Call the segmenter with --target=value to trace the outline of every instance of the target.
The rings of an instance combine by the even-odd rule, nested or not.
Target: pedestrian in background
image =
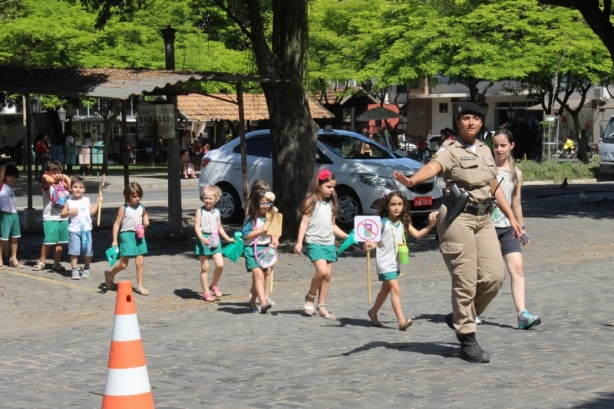
[[[42,176],[46,171],[47,164],[50,159],[50,146],[48,138],[45,133],[38,133],[35,139],[34,148],[36,162],[36,167],[37,171],[36,178],[41,181]],[[38,166],[40,166],[40,171],[38,171]]]
[[[112,270],[105,271],[105,284],[107,289],[111,290],[115,289],[114,276],[127,267],[130,258],[134,258],[136,267],[137,287],[136,292],[145,296],[150,293],[143,287],[144,273],[144,255],[148,253],[145,235],[145,230],[149,225],[149,217],[141,201],[143,197],[143,191],[140,185],[135,182],[130,182],[124,189],[125,204],[118,209],[118,213],[113,228],[112,247],[119,247],[119,254],[120,258],[119,263],[116,262]]]
[[[498,189],[497,170],[492,154],[486,145],[477,138],[484,124],[485,111],[475,103],[465,102],[458,104],[454,120],[458,129],[458,138],[445,142],[432,160],[409,178],[397,171],[393,172],[394,178],[404,185],[410,188],[443,172],[448,188],[441,207],[437,224],[441,252],[452,277],[452,313],[445,316],[446,324],[454,330],[461,345],[460,358],[470,362],[483,363],[490,361],[490,357],[479,345],[476,338],[476,317],[482,313],[498,293],[504,278],[504,272],[500,249],[491,215],[495,197],[501,210],[508,218],[515,234],[518,238],[522,232],[521,227],[505,198],[503,191]],[[453,185],[463,194],[454,194]],[[448,212],[455,218],[447,217]],[[452,214],[458,208],[458,214]]]
[[[311,181],[303,207],[301,222],[299,228],[297,242],[294,249],[297,254],[302,254],[303,240],[305,241],[305,248],[310,261],[314,266],[316,271],[312,278],[309,290],[304,300],[304,312],[312,317],[317,312],[321,318],[336,321],[336,317],[327,310],[326,305],[332,273],[333,262],[337,261],[335,245],[335,236],[346,239],[348,235],[339,228],[335,222],[338,211],[337,197],[335,192],[336,176],[328,169],[324,168],[317,172]],[[316,296],[318,296],[318,303],[316,308],[315,303]]]
[[[516,166],[511,153],[515,145],[512,132],[506,129],[497,130],[492,139],[492,147],[496,164],[499,174],[499,185],[518,222],[522,225],[523,235],[519,238],[515,236],[509,220],[498,207],[492,212],[492,217],[500,244],[503,257],[510,276],[511,293],[517,313],[517,324],[519,329],[528,329],[541,323],[541,319],[528,311],[525,307],[525,281],[523,269],[523,260],[521,246],[528,244],[528,237],[525,230],[521,201],[522,172]]]
[[[70,134],[68,134],[65,141],[65,162],[67,174],[70,175],[72,172],[72,168],[77,162],[77,149],[74,137]]]

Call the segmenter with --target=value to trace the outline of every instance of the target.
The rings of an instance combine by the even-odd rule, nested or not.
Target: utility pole
[[[180,162],[180,143],[177,130],[177,122],[175,122],[173,127],[175,135],[172,139],[168,139],[168,155],[167,159],[168,167],[168,227],[166,235],[170,239],[178,238],[183,236],[182,216],[181,188],[180,173],[181,169]],[[176,30],[169,26],[161,31],[165,44],[165,52],[166,70],[175,71],[174,43]],[[174,118],[178,118],[177,111],[177,94],[167,94],[167,102],[173,105],[175,113]]]

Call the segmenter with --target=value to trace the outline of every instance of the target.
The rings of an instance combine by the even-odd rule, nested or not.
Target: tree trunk
[[[310,182],[314,173],[317,125],[311,118],[306,93],[302,82],[303,74],[304,54],[307,49],[307,8],[308,0],[273,0],[273,30],[272,51],[267,43],[258,2],[246,1],[250,17],[252,42],[259,74],[264,80],[262,85],[269,110],[272,140],[273,178],[273,189],[277,196],[277,206],[284,216],[283,231],[283,241],[296,241],[303,202]]]

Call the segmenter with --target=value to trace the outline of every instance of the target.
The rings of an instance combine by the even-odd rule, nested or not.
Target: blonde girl
[[[275,196],[272,192],[263,190],[251,191],[248,210],[248,216],[243,228],[244,254],[247,271],[252,272],[252,295],[250,299],[250,306],[251,312],[265,314],[273,305],[267,301],[265,294],[265,277],[266,271],[261,268],[256,259],[256,252],[264,249],[270,244],[276,249],[278,245],[278,237],[268,235],[267,231],[266,214],[272,209]],[[255,299],[256,295],[260,301],[261,309],[257,310]]]
[[[372,325],[378,328],[382,326],[377,316],[378,312],[390,293],[392,306],[397,317],[399,330],[404,331],[413,323],[411,319],[406,319],[402,310],[398,278],[401,265],[398,252],[398,244],[406,244],[405,233],[409,234],[416,239],[424,237],[437,222],[437,212],[432,212],[429,216],[429,225],[419,231],[412,226],[409,204],[405,196],[399,190],[393,190],[385,193],[383,198],[377,202],[376,206],[379,215],[382,219],[381,232],[381,239],[377,244],[368,240],[363,244],[366,251],[376,249],[376,262],[379,281],[383,282],[372,309],[367,312]]]
[[[508,129],[501,129],[494,133],[492,141],[492,149],[499,174],[498,178],[501,190],[503,191],[515,217],[522,226],[523,234],[520,238],[515,236],[509,220],[498,207],[492,213],[493,221],[501,247],[501,251],[509,274],[513,301],[517,312],[517,323],[519,329],[528,329],[542,323],[539,317],[532,314],[525,308],[525,282],[523,270],[523,259],[520,246],[528,243],[528,237],[525,232],[522,212],[521,199],[522,171],[516,167],[511,153],[515,145],[513,135]]]
[[[110,290],[115,289],[114,276],[127,267],[130,258],[135,258],[137,282],[136,292],[144,296],[150,294],[143,286],[144,268],[144,256],[147,252],[147,245],[145,237],[145,230],[149,225],[149,218],[144,206],[140,203],[143,196],[143,191],[140,185],[135,182],[130,182],[124,189],[125,204],[118,209],[118,213],[113,228],[113,236],[112,247],[119,246],[120,262],[115,264],[112,270],[105,271],[105,285]]]
[[[310,289],[304,300],[304,312],[311,317],[317,312],[320,317],[330,320],[337,319],[326,309],[326,304],[332,272],[332,263],[337,260],[335,245],[335,236],[345,239],[347,235],[334,223],[338,212],[337,198],[335,193],[336,179],[333,173],[325,168],[316,173],[310,184],[303,208],[302,217],[298,232],[297,243],[294,249],[296,253],[302,254],[304,240],[307,254],[316,271],[311,281]],[[316,308],[315,303],[316,294],[318,298],[318,303]]]
[[[215,207],[221,196],[221,190],[216,186],[205,186],[200,197],[204,205],[196,210],[195,221],[196,245],[196,254],[199,258],[201,266],[200,275],[200,280],[203,290],[202,296],[205,301],[210,302],[215,302],[217,298],[221,297],[222,293],[218,286],[219,281],[221,277],[224,265],[222,253],[221,237],[228,242],[234,242],[234,239],[229,237],[222,226],[220,214],[219,210]],[[211,258],[215,264],[215,268],[211,286],[208,286],[209,261]]]

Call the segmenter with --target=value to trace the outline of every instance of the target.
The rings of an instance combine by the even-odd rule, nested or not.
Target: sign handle
[[[370,259],[370,251],[367,251],[367,290],[368,304],[371,304],[371,279],[370,264],[371,266]]]
[[[97,226],[100,226],[101,220],[101,214],[102,204],[100,201],[98,204],[97,224]],[[105,181],[105,174],[103,174],[102,181],[99,186],[99,197],[102,196],[102,193]]]

